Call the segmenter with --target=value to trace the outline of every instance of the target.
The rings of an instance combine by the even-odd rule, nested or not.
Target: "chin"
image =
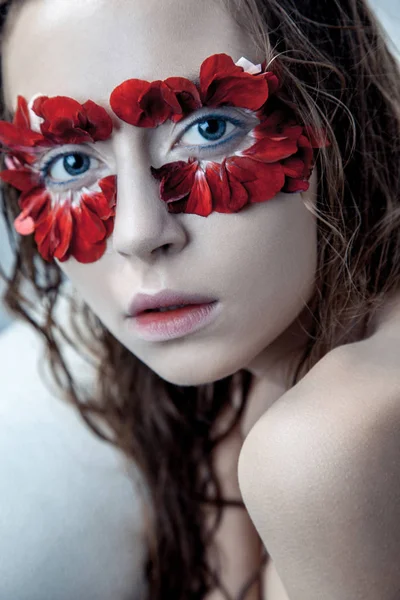
[[[234,374],[238,369],[233,370],[226,368],[225,370],[222,365],[205,365],[201,368],[197,365],[195,365],[191,368],[180,368],[167,370],[165,369],[156,369],[152,366],[148,365],[160,377],[169,383],[179,386],[200,386],[212,383]]]

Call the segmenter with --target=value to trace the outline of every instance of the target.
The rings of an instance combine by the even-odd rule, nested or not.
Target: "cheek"
[[[235,215],[213,215],[213,243],[205,244],[204,258],[210,265],[213,280],[221,282],[222,287],[229,287],[231,293],[236,291],[241,297],[246,293],[250,294],[252,289],[259,292],[260,302],[274,298],[282,302],[282,294],[295,294],[302,292],[314,276],[316,263],[316,224],[314,216],[305,207],[299,194],[289,195],[280,194],[274,200],[256,205]],[[257,294],[251,301],[256,302]]]

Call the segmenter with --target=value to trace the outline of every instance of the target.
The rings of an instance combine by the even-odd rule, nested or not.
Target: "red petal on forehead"
[[[132,125],[142,127],[155,127],[163,123],[174,114],[182,114],[182,109],[174,92],[162,81],[158,80],[150,83],[146,81],[135,79],[131,79],[123,83],[114,90],[110,97],[110,105],[117,116],[124,121]]]
[[[20,128],[13,124],[5,121],[0,121],[0,143],[12,149],[16,148],[22,149],[32,147],[38,144],[43,144],[44,140],[43,135],[40,134],[29,129]]]
[[[257,111],[267,101],[269,92],[267,80],[261,76],[257,76],[244,72],[243,68],[235,65],[231,57],[225,54],[220,54],[209,57],[202,63],[200,71],[200,85],[201,99],[204,105],[213,106],[230,105]]]
[[[112,123],[111,119],[105,110],[91,101],[87,102],[83,105],[71,98],[63,96],[58,96],[50,98],[44,96],[36,99],[32,107],[34,112],[40,117],[44,119],[40,126],[42,132],[45,137],[53,142],[62,143],[80,143],[106,139],[111,135],[112,127]]]
[[[181,114],[178,113],[171,116],[172,121],[176,122],[180,120],[189,113],[196,110],[202,106],[199,93],[195,85],[188,79],[180,77],[172,77],[163,81],[172,91],[175,95],[178,102],[181,108]]]
[[[174,114],[181,114],[182,110],[174,92],[162,81],[156,81],[151,83],[149,89],[141,96],[139,103],[140,107],[144,112],[145,118],[142,117],[141,126],[150,127],[154,127],[163,123]]]
[[[113,128],[113,123],[111,118],[105,109],[92,101],[88,99],[82,106],[87,118],[88,124],[86,129],[91,135],[94,141],[99,141],[106,140],[111,136]]]
[[[110,95],[110,105],[115,114],[122,120],[132,125],[137,126],[142,118],[143,112],[139,105],[139,102],[143,95],[150,87],[150,82],[138,79],[130,79],[117,86]]]
[[[243,68],[236,65],[231,57],[223,53],[216,54],[209,57],[204,60],[200,68],[200,91],[204,97],[207,93],[208,89],[216,78],[242,74],[244,72]]]
[[[213,211],[212,202],[212,194],[206,178],[204,172],[199,168],[196,173],[195,180],[185,208],[185,213],[196,214],[200,216],[206,217]]]
[[[62,120],[62,119],[71,120],[76,123],[79,122],[81,115],[82,105],[74,99],[64,96],[60,96],[50,97],[42,96],[35,100],[32,107],[33,111],[40,117],[47,121]]]
[[[16,127],[23,128],[30,128],[30,120],[28,104],[25,98],[21,96],[18,96],[17,101],[17,108],[14,116],[13,123]]]

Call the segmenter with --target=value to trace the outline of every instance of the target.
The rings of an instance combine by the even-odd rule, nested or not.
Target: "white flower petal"
[[[41,133],[40,125],[44,122],[44,119],[38,116],[32,109],[34,101],[39,97],[44,96],[44,94],[40,93],[38,93],[32,97],[28,104],[29,115],[30,121],[30,125],[32,130],[38,133]]]
[[[238,66],[243,68],[245,72],[255,75],[261,73],[262,69],[262,68],[261,64],[256,65],[244,57],[242,57],[235,63],[237,67]]]

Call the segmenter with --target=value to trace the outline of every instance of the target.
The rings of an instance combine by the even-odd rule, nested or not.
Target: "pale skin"
[[[316,260],[316,221],[305,205],[315,200],[316,173],[306,194],[283,195],[235,215],[212,214],[205,219],[196,215],[171,215],[159,200],[157,187],[147,168],[173,160],[171,148],[172,133],[168,125],[155,130],[139,130],[115,119],[115,132],[111,140],[96,146],[107,172],[118,174],[118,200],[114,232],[103,259],[85,266],[72,259],[60,265],[91,308],[122,343],[166,380],[188,386],[216,380],[246,367],[256,378],[243,423],[216,455],[216,462],[226,494],[239,496],[241,490],[250,516],[228,509],[217,538],[225,556],[224,583],[235,594],[257,563],[260,549],[256,531],[271,555],[287,592],[284,592],[272,564],[264,583],[263,600],[348,600],[393,600],[400,589],[400,485],[398,443],[400,392],[400,309],[395,297],[363,342],[336,349],[324,357],[293,389],[288,389],[289,373],[305,340],[300,325],[306,323],[305,303],[313,291]],[[18,93],[29,99],[36,94],[66,95],[83,102],[89,98],[108,108],[109,95],[116,85],[131,77],[150,80],[197,74],[200,63],[211,54],[225,52],[236,60],[244,55],[255,63],[261,58],[225,8],[214,0],[170,0],[160,3],[153,0],[89,0],[84,4],[77,0],[29,0],[12,13],[3,47],[3,68],[6,103],[14,109]],[[124,325],[122,316],[132,295],[140,291],[150,292],[166,287],[215,295],[225,306],[223,316],[213,327],[166,346],[136,340]],[[167,243],[170,249],[168,257],[162,250]],[[259,597],[255,588],[251,600]]]

